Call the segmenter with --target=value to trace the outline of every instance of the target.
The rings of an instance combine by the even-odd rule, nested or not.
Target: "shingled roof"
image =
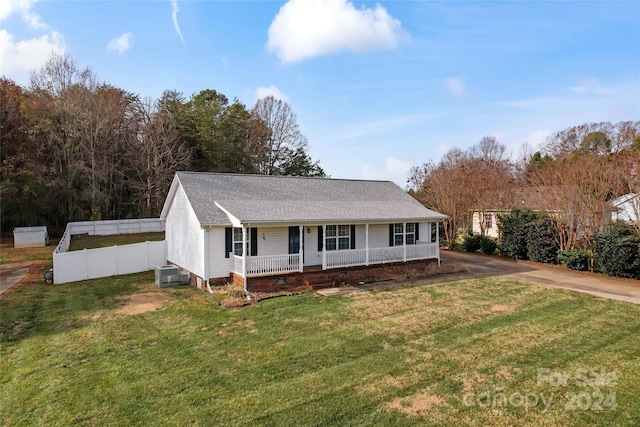
[[[272,223],[302,223],[309,224],[340,221],[345,223],[435,221],[443,220],[446,216],[426,208],[395,184],[389,181],[376,181],[256,175],[182,172],[177,172],[162,213],[161,218],[165,217],[172,198],[178,185],[182,187],[199,221],[201,226],[232,225],[227,212],[243,224]]]

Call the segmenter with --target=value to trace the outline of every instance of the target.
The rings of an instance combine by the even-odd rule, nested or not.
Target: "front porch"
[[[250,256],[246,257],[230,254],[232,265],[231,272],[246,278],[263,276],[278,275],[297,272],[301,273],[311,268],[325,270],[339,268],[363,266],[430,259],[439,259],[439,245],[435,243],[415,243],[417,244],[393,247],[354,249],[327,251],[323,252],[322,265],[316,266],[304,266],[302,253],[267,256]]]

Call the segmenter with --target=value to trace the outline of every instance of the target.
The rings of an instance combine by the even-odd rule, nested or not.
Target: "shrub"
[[[539,216],[530,210],[513,208],[509,213],[498,215],[498,227],[501,237],[500,246],[500,252],[505,255],[517,259],[527,259],[527,250],[528,228]]]
[[[487,255],[491,255],[496,251],[497,247],[497,242],[493,239],[487,236],[480,236],[480,251],[483,253]]]
[[[588,268],[588,255],[584,250],[580,249],[566,249],[568,250],[558,251],[558,262],[562,264],[571,269],[582,271],[586,271]]]
[[[470,231],[464,236],[462,247],[465,251],[470,252],[474,252],[478,251],[481,247],[481,236],[473,233],[474,232]]]
[[[530,260],[538,262],[554,264],[557,263],[557,257],[559,246],[556,239],[557,234],[554,221],[548,216],[542,216],[536,221],[531,223],[527,228],[527,255]]]
[[[602,272],[608,275],[620,277],[635,278],[640,278],[640,237],[634,228],[621,222],[617,222],[609,226],[603,231],[596,234],[593,245],[594,260],[600,265]]]

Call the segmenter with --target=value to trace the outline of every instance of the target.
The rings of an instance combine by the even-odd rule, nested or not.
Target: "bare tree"
[[[259,169],[260,173],[270,175],[277,174],[280,168],[281,163],[286,160],[286,156],[287,152],[295,152],[299,148],[306,148],[307,144],[307,139],[300,131],[297,121],[297,117],[289,105],[289,104],[281,100],[276,100],[272,95],[257,101],[251,113],[261,120],[266,128],[267,132],[264,139],[264,144],[259,152]]]

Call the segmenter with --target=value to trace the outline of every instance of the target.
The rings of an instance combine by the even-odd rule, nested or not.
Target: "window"
[[[233,228],[233,253],[238,256],[243,256],[242,245],[242,228]],[[247,233],[247,245],[248,253],[250,253],[249,247],[251,247],[250,242],[250,233]]]
[[[406,245],[415,245],[419,239],[418,234],[418,223],[406,223],[406,225],[402,223],[397,223],[393,224],[390,224],[389,230],[389,246],[402,246],[406,240]]]
[[[351,248],[351,225],[327,225],[326,228],[326,235],[325,239],[327,251],[332,250],[342,250]]]
[[[490,213],[488,213],[484,215],[484,229],[490,229],[492,228],[493,218],[492,214]]]

